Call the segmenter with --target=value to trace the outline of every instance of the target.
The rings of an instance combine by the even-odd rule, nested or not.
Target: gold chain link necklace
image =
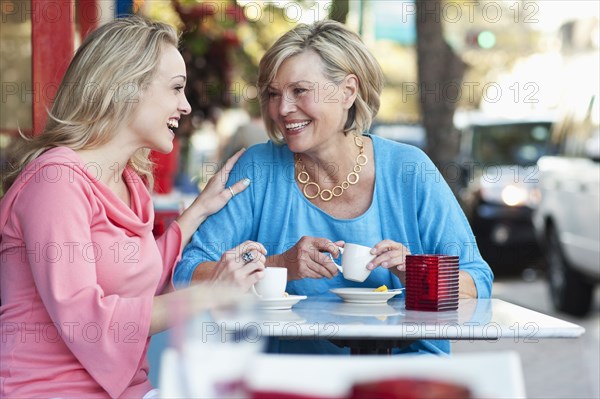
[[[358,136],[354,136],[354,143],[359,149],[359,153],[355,160],[356,164],[353,168],[352,172],[348,173],[346,180],[330,189],[322,189],[318,183],[310,181],[310,177],[306,170],[305,166],[301,159],[299,154],[295,154],[295,159],[299,172],[296,177],[299,183],[303,185],[303,193],[306,198],[311,199],[319,197],[324,201],[329,201],[334,197],[338,197],[342,195],[346,189],[353,185],[357,184],[360,178],[359,174],[362,170],[362,167],[366,165],[368,161],[367,157],[364,153],[364,148],[363,139]],[[315,193],[310,195],[309,188],[314,186]]]

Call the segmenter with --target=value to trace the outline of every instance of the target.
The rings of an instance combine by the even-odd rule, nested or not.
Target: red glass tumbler
[[[407,310],[436,311],[456,310],[458,307],[458,285],[459,259],[457,256],[441,255],[408,255],[406,259],[406,279],[405,304]]]

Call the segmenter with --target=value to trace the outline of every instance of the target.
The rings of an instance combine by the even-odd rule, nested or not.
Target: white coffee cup
[[[252,292],[257,296],[263,299],[283,298],[285,295],[285,291],[287,283],[287,268],[283,267],[267,267],[264,271],[264,277],[252,286]]]
[[[367,266],[376,256],[370,253],[371,249],[370,247],[350,243],[346,243],[344,248],[338,248],[342,254],[342,265],[336,265],[343,275],[345,279],[357,282],[362,282],[366,280],[372,271],[366,268]]]

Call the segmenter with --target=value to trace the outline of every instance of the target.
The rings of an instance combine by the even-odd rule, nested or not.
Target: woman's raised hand
[[[194,201],[177,219],[182,235],[182,249],[189,241],[194,233],[206,218],[222,209],[233,197],[246,189],[250,183],[250,179],[243,179],[228,187],[224,187],[227,181],[231,170],[244,151],[244,148],[226,161],[225,165],[213,176],[209,180],[203,191]]]
[[[250,180],[245,178],[228,187],[224,187],[227,181],[230,173],[234,165],[244,152],[246,150],[242,149],[228,159],[223,167],[214,175],[208,180],[207,184],[201,193],[190,207],[196,207],[200,208],[203,215],[207,217],[221,210],[232,198],[246,189],[250,185]]]

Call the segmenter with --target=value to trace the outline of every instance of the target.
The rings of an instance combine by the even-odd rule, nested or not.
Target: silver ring
[[[231,194],[232,199],[235,195],[235,192],[233,190],[231,186],[228,187],[228,188]]]
[[[249,251],[247,252],[246,252],[241,255],[242,259],[245,263],[248,263],[254,260],[254,255],[252,254],[253,253]]]

